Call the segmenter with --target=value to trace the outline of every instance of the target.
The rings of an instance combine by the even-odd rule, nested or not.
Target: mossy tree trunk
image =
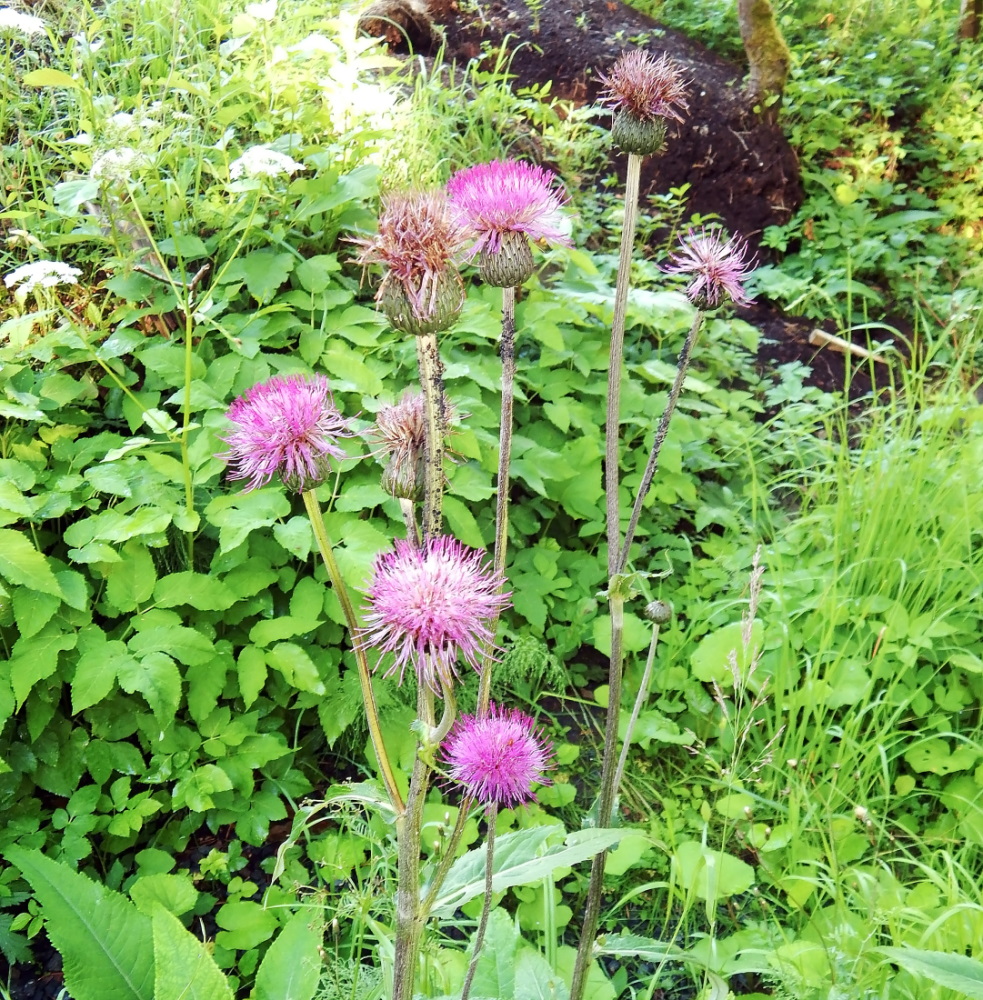
[[[778,26],[770,0],[738,0],[738,17],[741,34],[749,65],[749,73],[746,83],[746,92],[751,105],[760,106],[765,115],[772,118],[777,112],[777,108],[787,80],[791,63],[790,52]]]

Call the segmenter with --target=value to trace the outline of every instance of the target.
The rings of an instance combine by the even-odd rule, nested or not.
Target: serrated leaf
[[[204,944],[186,929],[176,917],[159,905],[153,913],[152,928],[153,952],[156,974],[154,988],[154,1000],[233,1000],[234,996],[227,979]]]
[[[10,846],[5,852],[7,859],[21,870],[44,909],[46,931],[52,943],[62,956],[65,986],[76,1000],[154,1000],[154,972],[153,937],[150,919],[123,897],[64,865],[46,858],[39,852]]]
[[[11,601],[16,624],[22,638],[29,638],[37,634],[50,620],[61,605],[61,598],[56,596],[19,587],[14,589]]]
[[[631,830],[591,829],[576,831],[568,835],[563,843],[546,848],[544,844],[548,838],[564,831],[561,825],[548,825],[507,834],[496,840],[493,880],[493,891],[498,892],[512,886],[529,884],[544,878],[557,868],[571,866],[591,858],[619,842]],[[486,851],[482,848],[469,852],[457,860],[451,868],[434,906],[434,913],[448,913],[484,892]]]
[[[287,279],[298,262],[296,256],[286,253],[278,253],[268,250],[256,250],[232,262],[225,272],[224,281],[243,280],[250,294],[261,304],[268,302]]]
[[[128,645],[131,651],[140,657],[164,649],[177,660],[189,666],[212,662],[215,654],[212,641],[200,632],[188,627],[176,625],[165,625],[147,629],[136,634],[129,640]]]
[[[127,652],[125,645],[120,640],[112,640],[85,651],[79,658],[71,684],[73,715],[105,699],[114,687],[121,666],[135,666],[135,661]]]
[[[173,659],[163,652],[151,652],[144,655],[138,660],[128,657],[119,662],[117,675],[120,686],[128,693],[139,692],[144,696],[158,723],[163,728],[173,723],[181,698],[181,676]]]
[[[156,571],[153,559],[145,544],[131,539],[119,550],[120,560],[107,569],[106,599],[120,611],[133,611],[150,598],[153,593],[156,580]]]
[[[46,557],[36,549],[27,536],[20,532],[5,528],[0,530],[0,575],[10,583],[61,598],[61,588]]]
[[[322,623],[318,620],[297,618],[291,615],[286,615],[259,622],[250,629],[249,641],[259,646],[267,646],[273,643],[298,635],[304,635],[315,630]]]
[[[18,639],[14,645],[8,667],[11,688],[18,708],[23,704],[35,684],[51,676],[57,670],[59,653],[75,647],[78,635],[59,632],[55,626],[49,625],[39,634],[28,639]]]
[[[172,607],[186,603],[199,610],[227,610],[237,601],[236,595],[220,580],[208,575],[186,571],[166,575],[158,580],[153,592],[154,602],[161,607]]]
[[[323,917],[314,911],[301,911],[291,918],[269,948],[256,974],[255,989],[256,1000],[312,1000],[319,984],[321,968],[320,948],[323,935]]]
[[[215,708],[226,681],[226,662],[216,656],[212,662],[193,665],[186,670],[185,675],[188,685],[187,702],[189,711],[193,719],[200,724]]]
[[[266,659],[263,651],[255,646],[250,645],[242,649],[237,660],[237,669],[240,694],[247,709],[254,703],[265,685],[267,674],[267,668]]]
[[[281,672],[289,684],[298,690],[320,695],[325,694],[325,689],[316,666],[307,652],[295,643],[282,642],[266,652],[265,657],[268,665]]]

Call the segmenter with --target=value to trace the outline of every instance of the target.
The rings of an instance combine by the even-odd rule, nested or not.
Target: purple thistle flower
[[[363,265],[379,263],[387,269],[376,296],[377,302],[397,329],[416,334],[437,332],[447,328],[459,314],[464,300],[464,288],[454,260],[467,242],[467,234],[450,209],[445,193],[441,191],[410,191],[383,197],[377,233],[373,238],[351,240],[363,248],[357,261]]]
[[[549,784],[544,772],[552,767],[552,753],[532,718],[515,709],[506,709],[491,703],[488,715],[480,718],[464,714],[457,720],[442,749],[442,758],[448,767],[450,778],[463,786],[467,794],[485,804],[499,803],[511,807],[535,799],[530,787],[534,783]]]
[[[286,375],[274,377],[251,388],[232,403],[227,412],[227,419],[237,426],[224,440],[230,451],[218,456],[230,464],[229,479],[247,479],[246,491],[266,485],[275,475],[279,475],[286,488],[303,493],[323,483],[331,473],[330,460],[347,458],[346,452],[336,443],[339,438],[353,436],[348,422],[338,411],[333,401],[327,378],[323,376]]]
[[[600,100],[615,112],[623,111],[640,121],[652,122],[660,118],[683,122],[681,111],[689,108],[686,99],[688,85],[678,65],[665,54],[659,60],[646,51],[639,49],[621,54],[607,76],[600,75],[599,79],[605,86]]]
[[[545,168],[514,160],[504,160],[475,165],[455,173],[448,182],[447,191],[458,221],[476,238],[469,257],[481,254],[483,272],[492,267],[492,274],[482,274],[486,281],[503,287],[521,284],[532,272],[532,259],[528,240],[571,246],[568,222],[562,210],[564,200],[555,187],[557,177]],[[494,271],[495,263],[505,268],[504,274]]]
[[[505,579],[486,564],[485,553],[466,547],[450,536],[442,536],[418,548],[408,540],[396,540],[394,551],[381,554],[376,561],[368,595],[369,608],[359,640],[362,645],[393,653],[396,659],[385,675],[399,674],[401,683],[407,664],[412,664],[420,682],[440,694],[440,681],[447,683],[456,675],[456,662],[459,656],[477,670],[484,651],[495,643],[490,624],[509,603],[510,594],[501,592]]]
[[[697,231],[691,229],[681,243],[681,250],[669,256],[673,266],[666,266],[661,269],[668,274],[692,275],[693,279],[687,288],[686,294],[699,309],[714,308],[726,295],[738,306],[748,306],[752,300],[746,296],[742,284],[754,270],[754,262],[746,258],[749,250],[746,240],[735,236],[725,241],[719,230],[708,230],[704,227]]]

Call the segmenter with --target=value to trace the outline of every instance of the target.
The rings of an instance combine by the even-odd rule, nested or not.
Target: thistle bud
[[[672,609],[671,605],[664,601],[656,600],[647,604],[643,615],[650,621],[658,625],[662,625],[668,623],[672,617]]]
[[[494,252],[486,248],[480,254],[479,271],[482,279],[486,284],[496,287],[516,287],[524,283],[532,274],[535,265],[528,239],[524,233],[512,231],[502,234],[500,249]]]

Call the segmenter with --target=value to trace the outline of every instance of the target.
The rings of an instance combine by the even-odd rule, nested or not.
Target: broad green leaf
[[[159,905],[155,910],[152,921],[153,953],[156,969],[154,1000],[233,1000],[234,995],[225,976],[204,944],[188,931],[174,915]]]
[[[128,645],[133,653],[140,656],[164,650],[180,662],[189,665],[195,665],[212,662],[215,656],[213,644],[209,638],[194,629],[178,625],[164,625],[147,629],[136,634],[129,640]]]
[[[224,281],[243,280],[250,294],[261,304],[270,301],[275,293],[286,280],[298,262],[294,255],[286,253],[278,253],[268,250],[256,250],[232,262],[225,272]]]
[[[883,947],[874,949],[905,970],[922,976],[944,987],[958,991],[972,1000],[983,1000],[983,963],[975,959],[962,954],[923,950],[905,947]]]
[[[285,615],[261,621],[252,627],[249,633],[249,641],[259,646],[266,646],[297,635],[305,635],[315,630],[322,622],[316,619],[298,618],[291,615]]]
[[[136,661],[128,653],[125,644],[117,639],[88,647],[79,657],[71,684],[73,715],[103,700],[110,692],[116,683],[120,668],[132,669],[136,668]]]
[[[142,604],[150,599],[156,582],[156,571],[154,562],[147,547],[142,542],[132,539],[123,546],[119,553],[121,560],[108,568],[106,574],[106,599],[120,611],[134,611]]]
[[[118,666],[118,680],[122,689],[128,693],[139,691],[147,701],[159,725],[163,728],[173,723],[181,698],[181,677],[173,658],[162,652],[149,652],[138,660],[130,657],[120,660]]]
[[[515,969],[515,983],[514,996],[515,1000],[565,1000],[569,995],[569,991],[561,976],[553,970],[543,955],[530,949],[523,949],[518,956]]]
[[[237,669],[240,694],[247,709],[253,704],[265,685],[267,674],[266,659],[263,650],[250,644],[242,649],[237,660]]]
[[[5,528],[0,530],[0,576],[13,584],[61,598],[61,588],[45,556],[36,549],[27,536],[20,532]]]
[[[30,884],[44,911],[46,931],[52,943],[62,956],[65,986],[76,1000],[162,1000],[154,995],[154,946],[151,921],[124,897],[96,883],[65,865],[48,859],[39,852],[10,846],[5,853],[8,860],[18,867]]]
[[[316,666],[307,652],[295,643],[282,642],[266,652],[266,660],[268,665],[281,672],[289,684],[298,690],[320,695],[325,695],[325,689]]]
[[[61,605],[61,597],[19,587],[14,589],[11,602],[18,630],[22,638],[29,638],[37,634],[48,622]]]
[[[755,873],[752,867],[736,857],[710,848],[696,841],[687,841],[677,845],[674,854],[674,874],[686,892],[693,892],[701,899],[720,902],[746,891],[755,883]]]
[[[305,260],[295,268],[294,274],[301,285],[306,291],[313,293],[321,293],[332,284],[331,275],[341,269],[335,253],[327,255],[315,255]]]
[[[735,683],[746,676],[755,652],[761,646],[764,630],[761,621],[755,621],[752,626],[750,646],[744,648],[741,623],[733,623],[714,630],[703,638],[691,656],[691,664],[694,677],[705,683],[716,683],[724,687],[733,687]]]
[[[316,910],[306,910],[298,913],[289,920],[269,948],[256,974],[255,991],[256,1000],[312,1000],[319,984],[322,964],[320,950],[323,933],[323,917]]]
[[[220,580],[212,576],[188,571],[165,575],[158,581],[153,591],[154,602],[161,607],[172,607],[186,603],[199,610],[227,610],[237,601],[236,595]]]
[[[220,551],[224,553],[236,548],[255,530],[269,527],[290,513],[291,505],[281,488],[269,488],[236,495],[224,495],[217,497],[209,503],[204,512],[207,521],[220,528]]]
[[[41,633],[28,639],[18,639],[14,644],[8,666],[10,683],[18,708],[22,705],[36,683],[51,676],[58,669],[58,659],[60,652],[71,649],[76,645],[77,635],[61,632],[50,623]]]
[[[278,925],[277,920],[272,911],[264,909],[259,903],[245,901],[225,903],[218,911],[215,918],[218,925],[224,929],[216,935],[216,943],[222,947],[243,950],[250,950],[272,937]]]
[[[595,946],[595,951],[600,954],[608,954],[616,956],[637,957],[649,962],[659,963],[669,960],[679,960],[686,954],[678,946],[637,935],[623,934],[616,935],[606,934]]]
[[[199,723],[213,711],[224,687],[231,658],[229,654],[216,655],[211,662],[196,664],[185,670],[185,678],[188,683],[187,704],[192,717]]]
[[[187,233],[180,233],[175,236],[161,240],[157,245],[157,250],[162,254],[178,256],[187,260],[195,260],[208,255],[208,248],[198,235]]]
[[[451,532],[460,542],[473,548],[484,549],[485,542],[477,522],[470,509],[456,497],[448,495],[444,497],[443,510]]]
[[[193,910],[199,895],[188,875],[180,874],[157,873],[141,876],[129,888],[130,897],[141,912],[153,917],[155,909],[163,907],[176,917]]]
[[[23,82],[29,86],[41,88],[51,87],[56,88],[80,89],[81,83],[65,72],[51,68],[43,68],[26,73],[23,77]]]
[[[473,995],[477,997],[498,998],[511,998],[515,996],[516,978],[516,953],[519,943],[519,931],[510,915],[504,910],[497,908],[490,913],[484,941],[475,972],[473,984]]]
[[[616,844],[631,830],[589,829],[570,833],[562,844],[544,847],[547,838],[564,832],[562,826],[550,825],[523,830],[497,838],[494,864],[493,891],[498,892],[512,886],[530,884],[547,876],[557,868],[572,866],[588,859]],[[453,864],[435,903],[434,913],[450,913],[469,900],[483,893],[486,851],[482,848],[467,852]]]

